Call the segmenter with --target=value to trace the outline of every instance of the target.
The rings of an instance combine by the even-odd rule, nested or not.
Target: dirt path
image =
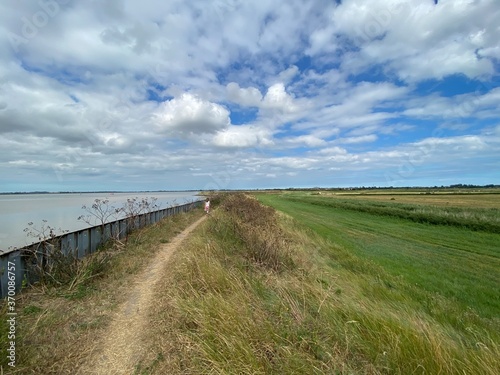
[[[161,246],[155,257],[151,261],[148,267],[136,277],[132,285],[127,300],[119,309],[101,340],[96,346],[98,348],[78,371],[77,374],[85,375],[90,374],[108,375],[119,374],[133,374],[134,368],[142,354],[140,340],[143,329],[148,323],[148,311],[152,303],[156,284],[161,279],[163,271],[171,256],[181,243],[205,218],[204,216],[192,224],[168,243]]]

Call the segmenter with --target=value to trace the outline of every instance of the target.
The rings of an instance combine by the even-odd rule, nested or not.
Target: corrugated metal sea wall
[[[47,250],[53,243],[60,247],[61,251],[66,255],[71,253],[76,255],[81,258],[94,252],[106,241],[112,238],[123,239],[133,230],[155,223],[166,217],[190,210],[201,205],[202,200],[190,203],[171,207],[139,215],[134,218],[125,218],[107,223],[103,226],[99,225],[55,237],[50,243],[46,242],[41,242],[35,243],[27,247],[0,254],[0,298],[14,295],[21,289],[23,282],[30,281],[26,265],[26,253],[35,251],[43,256],[44,250]]]

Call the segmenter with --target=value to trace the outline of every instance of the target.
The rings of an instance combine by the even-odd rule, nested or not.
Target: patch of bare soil
[[[204,216],[191,225],[178,235],[169,243],[163,244],[146,269],[137,276],[130,287],[130,293],[125,303],[119,307],[110,325],[103,336],[97,339],[94,349],[76,373],[82,375],[93,374],[98,375],[133,374],[135,366],[143,355],[142,334],[148,324],[148,311],[154,302],[153,297],[157,283],[162,277],[171,256],[181,244],[184,239],[204,220]]]

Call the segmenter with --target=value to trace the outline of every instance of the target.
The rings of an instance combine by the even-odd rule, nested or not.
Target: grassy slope
[[[418,286],[398,275],[402,272],[386,272],[386,266],[360,256],[367,246],[361,244],[355,253],[352,248],[354,239],[338,234],[347,229],[352,236],[364,235],[368,244],[378,237],[376,225],[367,231],[359,229],[360,217],[349,217],[350,222],[343,229],[335,228],[341,218],[327,215],[332,209],[318,213],[318,208],[308,211],[306,205],[295,206],[276,197],[262,196],[263,200],[297,216],[297,221],[282,215],[272,215],[244,199],[227,207],[223,205],[187,243],[184,251],[176,254],[171,272],[165,275],[164,286],[157,294],[158,306],[150,315],[156,325],[148,332],[151,357],[144,359],[137,373],[244,374],[494,374],[500,370],[497,358],[499,353],[498,338],[492,328],[497,322],[473,310],[463,310],[461,302]]]

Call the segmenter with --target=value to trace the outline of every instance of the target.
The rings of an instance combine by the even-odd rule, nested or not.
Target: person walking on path
[[[209,214],[210,208],[210,202],[209,198],[206,198],[204,209],[204,211],[207,213],[205,214]]]

